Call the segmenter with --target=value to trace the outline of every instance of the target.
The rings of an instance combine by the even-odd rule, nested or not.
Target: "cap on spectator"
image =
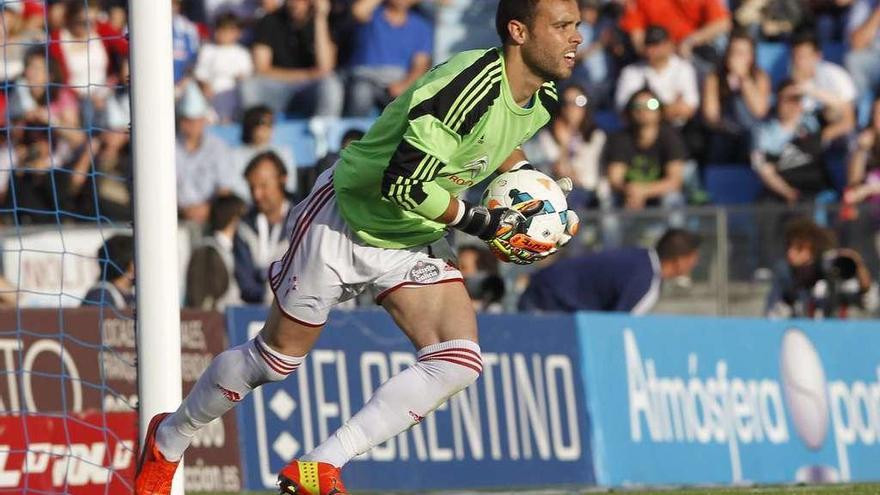
[[[661,26],[657,25],[651,25],[647,27],[645,32],[645,36],[644,40],[645,44],[655,44],[663,42],[669,39],[669,35],[667,30]]]
[[[192,119],[209,116],[210,111],[210,107],[206,99],[199,88],[195,83],[191,83],[186,86],[177,106],[177,113],[179,117]]]
[[[580,9],[589,8],[593,8],[597,9],[602,7],[602,0],[579,0],[578,3]]]
[[[16,13],[21,14],[23,10],[23,4],[19,0],[14,1],[8,0],[0,0],[0,5],[3,9],[7,9]]]

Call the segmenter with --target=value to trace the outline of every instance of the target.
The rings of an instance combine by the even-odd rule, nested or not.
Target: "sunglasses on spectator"
[[[660,102],[655,98],[651,98],[643,101],[634,101],[630,106],[631,109],[636,110],[644,110],[655,111],[659,110],[660,106]]]
[[[270,117],[263,117],[258,120],[257,123],[259,125],[273,126],[274,124],[274,120]]]
[[[803,97],[799,94],[787,94],[785,95],[780,95],[780,100],[784,102],[795,103],[800,103]]]
[[[572,105],[577,107],[582,108],[586,106],[588,102],[588,98],[584,95],[579,95],[573,98],[565,98],[565,105]]]

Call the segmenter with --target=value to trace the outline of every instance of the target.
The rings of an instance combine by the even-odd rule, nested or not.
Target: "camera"
[[[814,317],[832,317],[847,318],[849,307],[863,307],[863,297],[864,292],[859,277],[859,272],[861,261],[850,255],[837,249],[832,249],[822,254],[820,275],[812,290],[816,306]]]

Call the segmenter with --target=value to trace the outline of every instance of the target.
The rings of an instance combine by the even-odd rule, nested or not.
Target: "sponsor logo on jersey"
[[[485,155],[462,165],[462,171],[457,174],[451,174],[446,177],[449,181],[459,186],[469,187],[474,185],[476,178],[485,172],[489,164],[489,157]]]
[[[474,181],[469,179],[465,179],[460,177],[456,175],[452,175],[446,178],[458,186],[465,186],[469,187],[473,185]]]
[[[486,155],[478,158],[467,163],[462,167],[463,169],[462,175],[470,174],[470,179],[474,179],[478,176],[484,173],[488,167],[489,161],[489,157]]]
[[[429,283],[437,280],[440,276],[440,268],[433,264],[420,261],[409,271],[408,278],[412,281],[421,284]]]

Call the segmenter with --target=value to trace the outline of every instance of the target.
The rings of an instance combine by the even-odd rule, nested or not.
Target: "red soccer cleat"
[[[295,460],[280,471],[278,478],[279,495],[347,495],[340,473],[340,469],[330,464],[321,462]]]
[[[135,495],[169,495],[171,490],[172,482],[179,461],[173,462],[166,460],[157,447],[155,441],[156,432],[160,423],[171,413],[161,413],[154,416],[150,421],[145,439],[145,444],[138,463],[135,478]]]

